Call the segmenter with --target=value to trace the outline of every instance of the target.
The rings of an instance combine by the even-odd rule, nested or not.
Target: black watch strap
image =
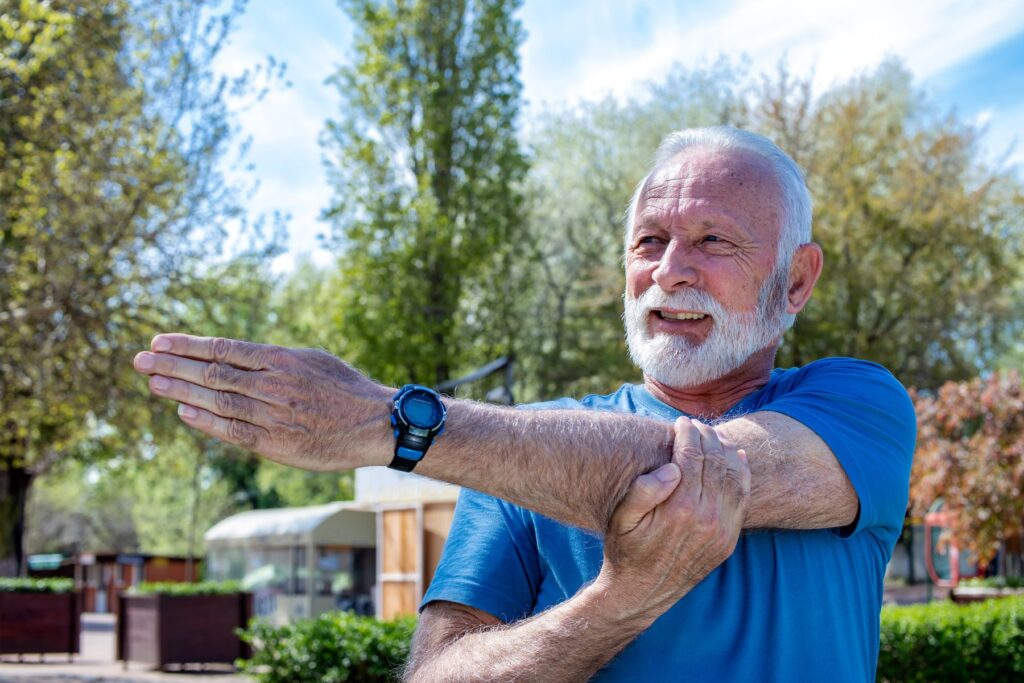
[[[407,433],[397,437],[394,457],[388,467],[405,472],[410,472],[420,461],[432,442],[432,437],[423,437]]]

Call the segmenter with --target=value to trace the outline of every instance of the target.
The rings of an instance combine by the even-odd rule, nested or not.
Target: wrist
[[[614,577],[603,567],[597,578],[579,593],[589,608],[612,628],[621,629],[635,636],[649,628],[660,615],[644,608],[628,588]]]
[[[352,443],[349,447],[358,452],[360,460],[355,467],[374,466],[387,466],[394,456],[395,436],[390,422],[391,408],[391,400],[397,389],[375,384],[373,393],[364,396],[360,422],[356,425],[348,424],[339,424],[338,443]]]

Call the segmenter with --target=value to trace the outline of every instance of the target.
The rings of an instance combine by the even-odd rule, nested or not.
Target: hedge
[[[978,683],[1024,680],[1024,597],[1013,597],[960,606],[949,602],[883,608],[881,615],[881,639],[877,673],[878,680],[896,682],[973,681]],[[387,623],[345,612],[331,612],[312,619],[277,628],[256,620],[240,635],[254,650],[253,658],[238,662],[241,669],[259,683],[340,683],[346,681],[373,682],[395,680],[408,656],[411,637],[416,622],[410,618]]]
[[[65,578],[0,578],[0,592],[39,593],[67,593],[74,591],[74,580]]]
[[[1009,597],[961,606],[947,602],[908,606],[883,608],[881,618],[881,638],[877,677],[879,681],[923,682],[940,681],[973,681],[978,682],[1024,680],[1024,597]]]
[[[1000,589],[1007,588],[1011,589],[1024,588],[1024,577],[1020,577],[994,576],[995,577],[973,578],[967,579],[960,581],[959,586],[994,588]]]
[[[238,581],[204,581],[195,583],[181,582],[144,582],[129,589],[128,594],[133,595],[215,595],[232,594],[243,592]]]
[[[275,627],[255,619],[248,628],[239,634],[253,649],[252,658],[238,661],[239,669],[259,683],[339,683],[347,681],[373,683],[397,680],[408,657],[415,619],[410,617],[393,621],[380,621],[372,617],[357,616],[349,612],[328,612],[314,619],[301,620],[285,626]]]

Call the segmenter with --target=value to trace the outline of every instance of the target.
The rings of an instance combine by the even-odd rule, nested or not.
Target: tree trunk
[[[12,463],[0,460],[0,576],[20,576],[24,570],[23,551],[23,542],[27,496],[32,480],[32,472],[22,467],[15,467]]]

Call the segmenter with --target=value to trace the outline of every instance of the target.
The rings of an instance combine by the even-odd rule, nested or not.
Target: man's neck
[[[739,367],[720,378],[699,386],[683,388],[670,387],[645,374],[645,386],[656,399],[686,414],[706,419],[716,419],[745,397],[768,383],[774,363],[777,347],[773,346],[754,353]]]

